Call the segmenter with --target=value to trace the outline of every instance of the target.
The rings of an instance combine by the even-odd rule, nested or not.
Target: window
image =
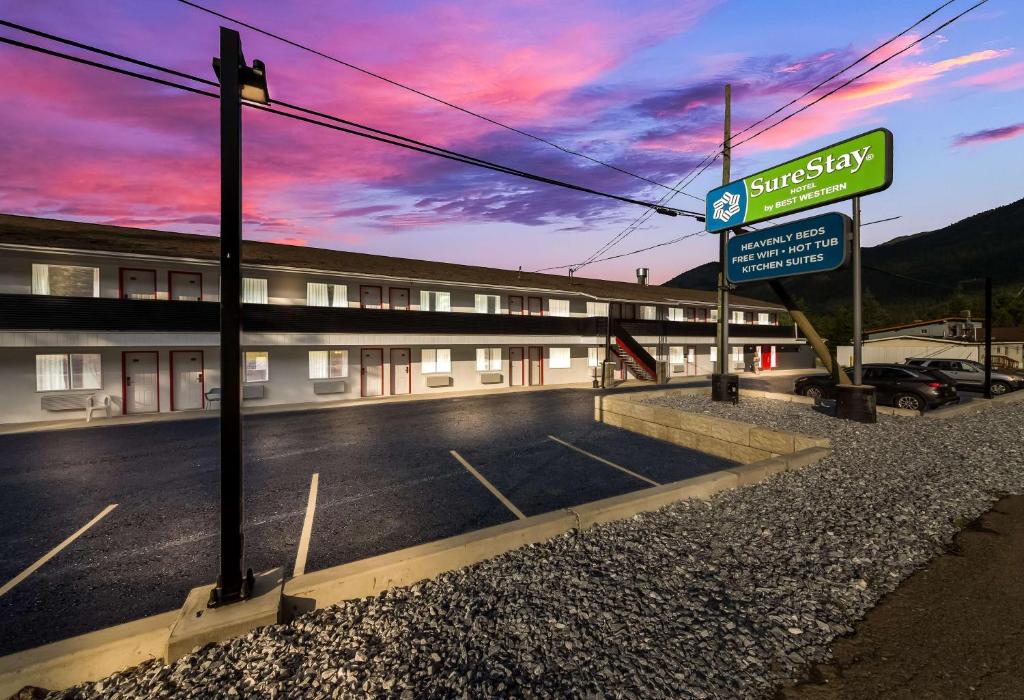
[[[657,310],[656,306],[650,305],[641,305],[639,308],[639,318],[643,320],[655,320],[657,316]]]
[[[36,264],[32,264],[32,294],[80,297],[99,297],[99,269],[94,267]]]
[[[315,283],[311,282],[307,284],[307,306],[347,308],[348,304],[347,295],[347,288],[345,285],[324,283]]]
[[[603,351],[603,347],[588,347],[588,367],[590,368],[599,367],[602,363]]]
[[[268,304],[268,293],[267,280],[263,278],[243,278],[243,303],[264,304]]]
[[[669,362],[673,365],[680,365],[686,363],[685,348],[682,346],[670,346],[669,351]]]
[[[668,317],[670,321],[686,321],[683,308],[674,307],[670,307],[668,311]]]
[[[494,347],[492,348],[477,348],[476,353],[476,367],[477,371],[500,371],[502,368],[501,347]]]
[[[758,312],[757,317],[757,323],[760,325],[770,325],[770,316],[768,312]]]
[[[558,348],[554,347],[549,350],[549,367],[553,369],[558,368],[570,368],[571,364],[570,348],[566,347]]]
[[[423,349],[421,359],[421,371],[424,374],[439,373],[446,373],[451,371],[450,349]]]
[[[714,322],[718,321],[718,308],[713,308],[709,310],[709,321]]]
[[[608,317],[608,302],[599,302],[587,301],[587,313],[588,317]]]
[[[348,376],[348,350],[318,350],[309,352],[309,379],[331,379],[344,378]]]
[[[56,354],[36,355],[36,364],[37,391],[50,391],[96,389],[101,388],[101,356],[96,354],[62,353]]]
[[[475,309],[477,313],[482,313],[495,314],[500,313],[500,297],[497,295],[475,294]]]
[[[561,299],[549,299],[549,316],[566,317],[570,316],[570,304],[569,300]]]
[[[245,383],[252,383],[265,382],[269,380],[269,353],[265,351],[256,351],[252,352],[245,352]]]
[[[710,346],[710,361],[713,365],[717,363],[717,346]]]
[[[731,348],[732,352],[732,362],[734,368],[742,368],[744,359],[744,350],[743,346],[734,346]]]
[[[450,301],[450,292],[430,291],[422,290],[420,296],[420,309],[424,311],[442,311],[446,312],[451,310]]]
[[[744,312],[735,310],[730,311],[730,323],[742,324],[744,321]]]

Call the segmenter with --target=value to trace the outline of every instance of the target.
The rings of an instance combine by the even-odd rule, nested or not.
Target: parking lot
[[[567,389],[398,403],[369,404],[333,409],[249,416],[245,418],[247,563],[259,571],[276,566],[311,571],[509,521],[692,476],[725,467],[726,461],[593,422],[593,391]],[[0,565],[0,655],[179,607],[190,588],[214,581],[217,574],[219,485],[217,418],[0,435],[0,517],[4,555]]]

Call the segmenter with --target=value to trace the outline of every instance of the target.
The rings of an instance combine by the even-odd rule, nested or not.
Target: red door
[[[529,385],[543,385],[543,347],[531,346],[529,349],[529,366],[528,371]]]
[[[542,299],[539,297],[528,297],[528,315],[543,315],[543,310]]]
[[[520,315],[524,313],[523,296],[508,296],[508,302],[509,314]]]
[[[151,270],[120,268],[120,297],[124,299],[156,299],[156,270]]]
[[[171,300],[194,301],[201,301],[203,296],[202,287],[202,277],[201,273],[181,272],[172,271],[168,273],[168,296]]]
[[[409,310],[410,290],[407,288],[395,288],[393,287],[389,289],[389,305],[392,310]]]
[[[524,357],[524,349],[521,347],[509,347],[509,354],[510,365],[509,370],[509,380],[510,386],[522,386],[526,384],[526,377]]]
[[[360,290],[361,308],[372,309],[382,309],[382,291],[381,287],[375,286],[361,286]]]

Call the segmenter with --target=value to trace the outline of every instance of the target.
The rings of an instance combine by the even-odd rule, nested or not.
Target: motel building
[[[385,396],[446,393],[546,385],[592,384],[607,353],[616,364],[615,379],[655,380],[659,364],[669,378],[711,374],[715,361],[716,293],[621,282],[523,272],[246,241],[243,248],[244,407],[373,400]],[[218,408],[219,391],[218,238],[6,215],[0,217],[0,423],[44,421],[81,416],[125,415]],[[730,331],[732,370],[790,368],[813,367],[813,355],[793,326],[779,324],[780,305],[732,296]]]

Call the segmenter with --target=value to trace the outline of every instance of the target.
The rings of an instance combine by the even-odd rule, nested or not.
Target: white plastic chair
[[[94,395],[90,397],[86,410],[87,423],[91,421],[93,411],[101,410],[105,411],[107,419],[111,417],[111,397],[106,393],[101,395]]]

